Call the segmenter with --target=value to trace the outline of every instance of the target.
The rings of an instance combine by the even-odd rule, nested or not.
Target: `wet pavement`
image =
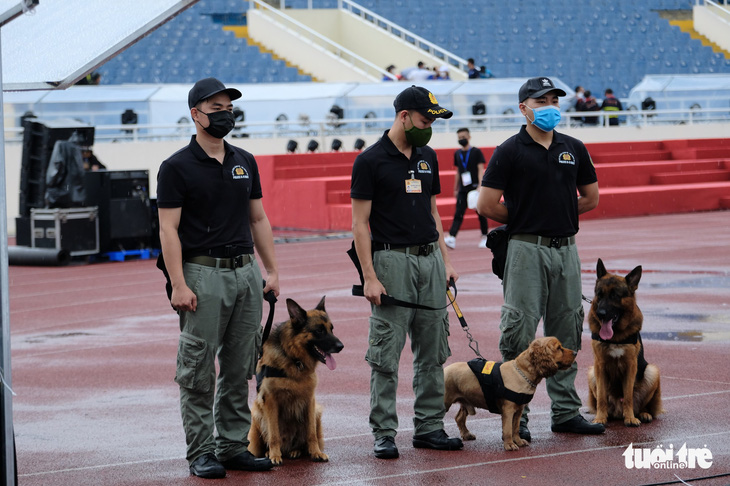
[[[730,280],[730,211],[584,221],[577,239],[583,267],[583,294],[592,298],[596,260],[600,257],[610,272],[625,274],[638,265],[644,267],[637,298],[644,315],[643,339],[648,361],[660,366],[665,413],[652,423],[631,429],[612,421],[604,435],[588,437],[551,433],[548,396],[542,383],[531,405],[532,445],[515,452],[502,451],[500,418],[480,409],[467,423],[478,439],[466,443],[463,451],[448,452],[414,449],[411,445],[413,409],[411,352],[407,344],[401,362],[398,398],[400,459],[381,461],[372,456],[373,441],[369,429],[369,368],[365,361],[369,307],[365,300],[349,293],[358,276],[345,254],[351,239],[332,234],[322,239],[307,232],[282,231],[276,247],[282,288],[275,323],[286,319],[285,297],[311,309],[326,294],[326,307],[345,346],[333,371],[320,366],[317,399],[324,407],[325,451],[331,459],[327,464],[293,459],[267,473],[232,472],[214,484],[307,485],[350,484],[386,485],[457,484],[461,485],[504,484],[547,485],[563,484],[610,485],[666,484],[679,478],[693,485],[730,485]],[[77,262],[65,268],[10,267],[13,402],[20,485],[191,485],[211,482],[189,476],[174,376],[178,323],[165,297],[163,277],[151,259],[90,265]],[[459,274],[457,301],[484,356],[498,359],[499,315],[502,300],[500,282],[490,271],[491,253],[478,247],[479,231],[461,231],[450,257]],[[451,310],[450,363],[475,357],[457,320]],[[586,368],[592,364],[589,332],[585,323],[576,387],[585,404],[587,397]],[[690,457],[703,456],[706,462],[684,465],[676,458],[680,449]],[[454,421],[455,405],[444,420],[448,434],[458,434]],[[672,459],[656,467],[668,449]],[[655,463],[641,462],[647,454]]]

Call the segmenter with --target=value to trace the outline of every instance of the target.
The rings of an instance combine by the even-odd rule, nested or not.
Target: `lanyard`
[[[466,152],[466,159],[464,156],[464,151],[460,151],[461,153],[459,154],[461,158],[461,161],[463,169],[466,170],[471,150],[471,149]]]

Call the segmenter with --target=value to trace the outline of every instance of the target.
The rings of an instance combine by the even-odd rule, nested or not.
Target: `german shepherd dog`
[[[648,423],[664,411],[662,407],[659,368],[646,362],[640,332],[644,318],[637,304],[635,295],[642,273],[642,267],[638,266],[624,277],[608,273],[601,259],[598,259],[595,294],[588,317],[588,321],[592,336],[594,363],[588,370],[589,398],[588,403],[589,411],[595,414],[594,423],[604,424],[610,419],[623,419],[626,426],[639,426],[641,422]]]
[[[267,456],[275,464],[282,464],[282,455],[294,459],[306,454],[314,461],[324,462],[330,460],[323,451],[324,443],[321,420],[322,407],[315,402],[315,389],[318,381],[315,369],[318,363],[323,363],[333,371],[337,365],[331,354],[340,352],[344,347],[342,343],[333,333],[333,325],[325,309],[324,296],[314,310],[306,311],[290,298],[286,300],[287,307],[290,319],[276,327],[264,344],[262,355],[257,366],[257,395],[251,410],[252,421],[249,433],[249,451],[257,457]]]
[[[454,402],[459,402],[461,406],[455,417],[456,422],[463,440],[474,440],[475,436],[466,427],[467,415],[475,415],[475,408],[488,409],[492,412],[501,414],[503,446],[505,450],[516,450],[529,444],[519,437],[519,421],[526,403],[531,400],[540,381],[570,367],[575,360],[576,352],[563,347],[556,337],[543,337],[535,340],[514,360],[501,363],[477,359],[467,362],[457,362],[446,367],[444,371],[445,391],[444,400],[447,411]],[[491,375],[485,380],[493,385],[482,385],[486,378],[480,375]]]

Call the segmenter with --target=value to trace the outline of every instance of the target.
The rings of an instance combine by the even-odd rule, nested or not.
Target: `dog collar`
[[[517,366],[514,360],[512,363],[514,368],[518,373],[531,387],[536,389],[537,388],[537,384],[535,383],[526,376]]]
[[[591,335],[592,339],[598,341],[611,344],[623,345],[630,344],[636,344],[639,340],[639,332],[629,336],[623,340],[619,342],[614,341],[610,340],[606,340],[602,339],[598,333],[592,333]]]

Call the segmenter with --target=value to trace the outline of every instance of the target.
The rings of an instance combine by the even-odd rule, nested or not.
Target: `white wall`
[[[299,9],[285,12],[291,17],[328,37],[376,65],[384,69],[388,65],[392,64],[396,66],[396,72],[411,66],[416,66],[419,61],[423,61],[428,67],[441,66],[444,61],[428,54],[424,51],[390,34],[385,30],[374,25],[347,11],[329,9],[311,10]],[[453,80],[467,80],[467,74],[462,71],[455,71],[451,68],[450,73]]]
[[[310,40],[282,26],[273,16],[260,9],[250,9],[247,14],[248,32],[250,37],[283,58],[290,60],[297,59],[296,64],[304,71],[310,73],[318,79],[328,82],[350,81],[371,82],[375,80],[359,70],[343,62],[333,53],[321,47]]]
[[[416,65],[420,60],[430,67],[443,65],[443,61],[400,39],[348,12],[332,9],[295,9],[284,11],[289,16],[382,69],[391,64],[395,65],[398,71]],[[372,78],[340,61],[336,55],[318,46],[306,39],[307,35],[301,36],[283,27],[275,15],[261,9],[251,9],[248,14],[248,32],[250,37],[273,51],[281,57],[291,60],[296,59],[296,63],[301,69],[326,82],[353,81],[365,82],[380,81],[380,76]],[[452,80],[467,80],[466,72],[450,70]]]
[[[693,13],[694,29],[703,35],[726,51],[730,51],[730,10],[726,8],[697,5],[693,7]]]
[[[720,124],[671,125],[639,127],[606,127],[566,129],[560,131],[578,138],[587,143],[682,139],[727,138],[730,131],[730,123]],[[149,170],[150,178],[150,195],[156,197],[156,178],[160,163],[170,155],[188,143],[179,139],[178,141],[150,142],[98,143],[94,145],[94,154],[111,170]],[[5,143],[7,218],[9,235],[15,236],[15,219],[19,211],[20,170],[22,157],[22,145],[18,143]],[[245,139],[229,138],[228,141],[249,151],[255,155],[286,153],[286,146],[289,138],[273,138]],[[515,130],[483,132],[472,130],[472,142],[474,146],[487,147],[496,146],[515,133]],[[320,144],[320,152],[328,152],[333,137],[342,140],[344,149],[351,150],[356,138],[363,138],[368,146],[374,142],[381,136],[374,134],[365,136],[314,137]],[[455,129],[453,133],[434,133],[430,146],[434,148],[457,148]],[[299,144],[299,151],[304,152],[311,137],[294,138]]]

